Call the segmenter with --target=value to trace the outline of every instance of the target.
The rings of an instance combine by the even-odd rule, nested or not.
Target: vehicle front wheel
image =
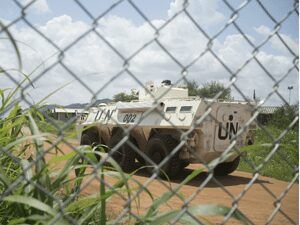
[[[89,145],[91,146],[99,143],[97,136],[94,134],[89,134],[83,133],[85,134],[82,134],[80,145]]]
[[[134,150],[125,142],[117,149],[112,153],[112,158],[117,162],[124,172],[128,173],[132,172],[135,168],[135,162],[136,154]],[[109,145],[110,151],[121,141],[124,136],[123,137],[122,132],[116,132],[118,133],[114,134],[110,140]]]
[[[173,178],[177,176],[178,174],[183,168],[181,160],[179,158],[179,150],[174,156],[170,157],[170,153],[175,149],[178,143],[178,142],[168,135],[162,135],[157,134],[152,137],[148,142],[147,146],[146,147],[146,155],[157,165],[159,165],[165,158],[171,157],[161,166],[161,171],[158,175],[163,176],[166,174],[169,178]],[[147,168],[150,173],[154,172],[153,166],[151,163],[147,162],[148,167]]]
[[[239,156],[236,158],[231,162],[225,162],[221,163],[215,167],[214,171],[214,175],[219,176],[225,176],[235,171],[237,168],[239,164],[240,160],[240,156]]]

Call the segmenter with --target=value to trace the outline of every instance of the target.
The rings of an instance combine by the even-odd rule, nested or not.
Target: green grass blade
[[[102,198],[101,203],[101,210],[100,221],[100,225],[105,225],[106,223],[106,199]],[[100,190],[100,194],[101,196],[105,195],[105,186],[104,175],[103,166],[102,164],[101,170],[101,174],[100,178],[101,178]]]
[[[3,200],[5,201],[17,203],[23,204],[36,209],[40,211],[46,212],[48,214],[52,216],[56,216],[57,213],[53,208],[46,204],[36,199],[31,197],[27,197],[22,195],[12,195],[5,197]]]
[[[72,152],[65,154],[61,156],[55,156],[51,158],[48,162],[48,165],[55,164],[62,161],[66,161],[72,158],[77,154],[75,153],[77,152],[73,151]]]
[[[49,172],[47,166],[45,162],[45,157],[44,144],[43,140],[42,140],[38,138],[34,138],[33,140],[35,145],[35,151],[36,157],[39,157],[39,161],[38,159],[35,164],[36,179],[39,184],[51,191],[52,189],[52,184],[50,179]],[[30,128],[31,132],[35,135],[39,135],[40,133],[38,127],[31,114],[29,113],[28,112],[28,117],[30,125]],[[38,195],[38,199],[42,200],[44,202],[46,201],[47,203],[52,205],[53,201],[53,199],[48,196],[42,191],[38,189],[36,189],[36,191]]]
[[[160,205],[168,201],[174,194],[174,193],[178,192],[181,187],[193,179],[202,172],[205,170],[203,168],[195,170],[189,175],[172,191],[165,192],[161,197],[155,200],[151,206],[146,214],[145,219],[146,221],[148,217],[153,216],[153,215],[156,211]]]
[[[36,135],[30,135],[19,138],[16,140],[12,142],[5,146],[5,149],[10,149],[15,146],[23,143],[26,141],[28,141],[34,139],[42,139],[48,136],[48,134],[40,134]]]
[[[26,218],[22,217],[21,218],[17,218],[10,220],[8,224],[6,225],[18,225],[22,224],[23,225],[28,224],[26,222]]]
[[[5,173],[2,166],[0,166],[0,179],[2,182],[3,185],[4,183],[5,190],[11,183],[9,177],[5,175]]]
[[[21,165],[26,179],[24,179],[24,183],[26,184],[25,186],[25,190],[24,190],[26,194],[32,193],[30,192],[32,191],[34,187],[29,183],[27,183],[30,179],[31,181],[33,177],[32,168],[29,168],[30,164],[28,160],[22,159],[20,162]]]

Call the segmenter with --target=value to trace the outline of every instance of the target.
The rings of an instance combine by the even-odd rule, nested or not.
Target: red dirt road
[[[238,202],[238,209],[242,212],[255,224],[265,224],[276,208],[274,205],[276,198],[282,194],[287,187],[288,183],[265,177],[259,177],[245,194]],[[251,174],[243,172],[235,172],[231,175],[226,177],[218,178],[218,181],[225,187],[223,189],[213,181],[209,182],[201,192],[197,193],[189,205],[204,204],[220,204],[228,206],[231,206],[234,199],[240,195],[245,189],[252,178]],[[298,223],[298,185],[293,185],[293,186],[284,198],[280,206],[280,210],[273,219],[271,224],[289,224]],[[187,199],[199,191],[199,187],[204,182],[207,177],[207,173],[203,173],[179,190]],[[149,184],[148,188],[155,197],[161,196],[167,189],[160,181],[154,180]],[[85,195],[94,193],[99,190],[99,182],[94,180],[84,188],[83,192]],[[151,199],[144,193],[140,195],[141,205],[140,211],[147,210],[151,203]],[[174,197],[168,201],[168,205],[174,209],[180,209],[183,205],[183,201],[176,197]],[[120,198],[112,200],[111,206],[118,211],[122,211],[120,206],[125,204],[125,201]],[[191,167],[184,170],[181,178],[176,180],[171,183],[172,187],[175,187],[177,183],[183,180],[183,177],[191,172]],[[146,183],[149,177],[142,173],[133,177],[142,183]],[[167,181],[162,181],[166,186],[170,185]],[[162,210],[167,210],[169,209],[166,205]],[[223,220],[212,220],[215,222],[220,222]],[[231,220],[229,224],[235,222]],[[268,190],[273,193],[267,193]]]
[[[245,192],[237,202],[239,210],[246,215],[249,220],[255,224],[265,224],[276,209],[278,211],[272,220],[271,224],[298,224],[298,215],[299,207],[298,203],[299,195],[299,184],[294,184],[286,194],[280,204],[275,204],[277,198],[283,194],[289,184],[285,182],[263,176],[259,176],[249,188],[248,186],[254,176],[251,174],[237,171],[230,175],[225,177],[217,178],[218,183],[212,180],[207,183],[204,188],[200,190],[199,187],[204,184],[209,175],[205,172],[200,174],[194,179],[180,189],[180,193],[187,199],[192,197],[194,199],[190,202],[189,206],[200,204],[219,204],[231,206],[234,198],[238,198],[244,190]],[[197,167],[202,165],[191,165],[183,170],[181,175],[170,183],[155,179],[149,183],[148,188],[152,194],[156,197],[160,196],[167,191],[170,184],[173,188]],[[99,181],[95,179],[91,180],[87,179],[83,185],[82,195],[87,195],[94,194],[99,192]],[[136,208],[134,202],[132,210],[136,213],[141,213],[148,209],[152,202],[149,196],[144,191],[139,195],[140,201],[140,209]],[[109,206],[115,216],[122,212],[125,201],[121,197],[117,197],[110,200]],[[160,210],[179,209],[183,206],[183,202],[179,197],[175,196],[168,201]],[[142,171],[132,177],[144,185],[150,179],[146,172]],[[208,217],[209,220],[216,224],[222,222],[223,218],[212,218]],[[232,219],[226,224],[238,224],[240,223]],[[61,145],[65,152],[71,151],[68,147]],[[110,178],[107,183],[113,182]],[[223,189],[218,185],[223,184]],[[125,198],[127,197],[123,192],[122,194]]]

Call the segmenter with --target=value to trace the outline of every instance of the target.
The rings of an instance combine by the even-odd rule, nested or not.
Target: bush
[[[249,163],[249,162],[257,167],[262,166],[258,173],[261,175],[270,177],[286,181],[291,181],[295,174],[298,167],[298,151],[295,147],[288,145],[281,145],[277,151],[270,159],[268,162],[264,163],[264,161],[273,149],[273,147],[260,145],[251,145],[253,146],[248,146],[243,149],[247,152],[247,156],[241,160],[238,170],[252,173],[255,171]]]
[[[120,101],[125,102],[130,102],[134,100],[137,100],[138,98],[138,96],[137,95],[133,93],[129,94],[124,93],[126,92],[120,92],[122,93],[115,94],[113,97],[113,101],[116,102]]]
[[[232,99],[231,93],[231,89],[229,88],[226,89],[224,85],[225,84],[219,83],[221,82],[215,81],[207,82],[202,85],[202,87],[199,87],[198,83],[194,80],[190,81],[187,81],[186,84],[188,91],[189,96],[199,96],[202,98],[213,98],[218,94],[220,94],[220,96],[218,96],[218,99],[224,99],[228,100]]]
[[[277,128],[286,129],[293,121],[298,115],[298,106],[294,105],[284,105],[275,111],[269,123],[277,127]],[[295,125],[293,127],[294,130],[298,130],[299,128],[299,121],[297,121]]]
[[[256,168],[260,168],[259,173],[262,175],[286,181],[290,181],[294,177],[299,164],[298,152],[299,146],[299,135],[298,130],[290,129],[279,141],[279,147],[269,160],[265,163],[264,161],[275,147],[276,146],[272,143],[280,136],[284,130],[277,127],[273,125],[269,125],[265,127],[266,131],[262,129],[258,129],[255,134],[255,144],[253,145],[242,148],[242,151],[247,151],[247,156],[241,160],[238,170],[254,173],[255,171],[251,164],[255,166]]]

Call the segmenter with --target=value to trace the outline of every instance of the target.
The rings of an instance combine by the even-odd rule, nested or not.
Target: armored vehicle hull
[[[87,119],[82,123],[78,125],[79,135],[82,144],[104,144],[115,151],[111,153],[113,158],[118,162],[125,172],[132,171],[137,160],[142,164],[152,165],[159,165],[162,161],[162,166],[160,169],[170,177],[176,176],[180,171],[184,167],[191,163],[207,163],[220,156],[228,147],[233,145],[236,150],[245,145],[253,143],[253,138],[248,131],[246,124],[251,117],[251,106],[245,102],[231,101],[220,101],[206,100],[195,97],[188,97],[185,89],[178,88],[170,95],[166,94],[162,95],[164,97],[155,96],[151,99],[146,96],[140,97],[139,101],[111,103],[107,105],[103,104],[96,108],[91,108]],[[225,162],[217,166],[215,170],[215,175],[225,175],[232,172],[237,168],[240,156],[236,156],[230,158]],[[171,96],[175,94],[175,98]],[[153,167],[149,167],[151,171]],[[162,86],[167,89],[168,87]]]

